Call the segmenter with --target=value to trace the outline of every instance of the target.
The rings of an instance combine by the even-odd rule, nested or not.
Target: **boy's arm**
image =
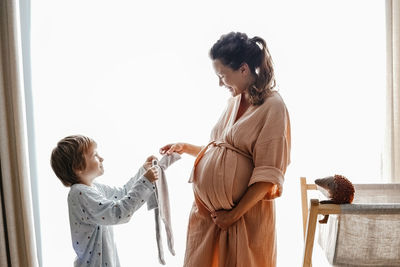
[[[135,183],[146,171],[147,170],[143,167],[145,166],[141,166],[135,175],[123,186],[123,190],[122,194],[125,195],[126,195]]]
[[[89,223],[104,225],[113,225],[128,222],[135,211],[139,209],[148,199],[154,192],[155,186],[146,178],[142,176],[133,185],[126,195],[120,199],[114,195],[114,199],[105,197],[97,188],[100,184],[95,184],[95,187],[80,187],[77,192],[75,192],[77,204],[77,208],[76,212],[80,213],[78,217]],[[103,188],[103,190],[107,190],[107,188]]]
[[[139,177],[140,177],[151,167],[154,160],[158,160],[158,158],[152,155],[148,157],[147,158],[144,164],[140,167],[138,171],[124,186],[122,194],[124,195],[120,196],[126,195],[128,191],[132,188],[133,185]]]
[[[146,171],[143,166],[139,168],[139,169],[135,175],[129,179],[129,180],[123,187],[119,187],[111,186],[103,184],[96,184],[101,187],[102,191],[102,192],[106,197],[107,198],[111,198],[115,199],[116,195],[118,197],[116,199],[120,199],[127,195],[129,191],[135,183]]]

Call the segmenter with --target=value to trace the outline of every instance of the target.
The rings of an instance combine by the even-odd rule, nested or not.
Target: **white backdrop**
[[[238,1],[169,1],[37,0],[32,2],[32,36],[33,88],[37,144],[41,222],[44,266],[71,266],[75,256],[71,245],[66,198],[68,191],[55,177],[49,165],[50,152],[58,140],[70,134],[81,133],[92,137],[98,142],[98,151],[104,158],[105,174],[97,181],[121,186],[140,166],[149,154],[158,155],[159,147],[170,142],[183,141],[201,145],[206,143],[211,129],[223,110],[230,95],[226,89],[219,87],[208,56],[208,50],[221,34],[233,31],[246,32],[250,37],[257,35],[266,39],[275,64],[278,87],[289,109],[292,123],[292,163],[288,168],[283,196],[277,200],[278,266],[299,266],[302,258],[302,224],[300,208],[299,177],[305,176],[313,179],[338,173],[345,175],[354,182],[380,182],[380,176],[385,84],[385,48],[384,1],[246,1],[245,5]],[[144,207],[135,214],[129,223],[114,228],[122,266],[158,266],[153,214]],[[176,257],[171,257],[165,247],[167,266],[182,266],[185,246],[187,221],[193,198],[188,180],[194,158],[185,156],[168,170]],[[317,244],[314,257],[318,267],[327,266]]]

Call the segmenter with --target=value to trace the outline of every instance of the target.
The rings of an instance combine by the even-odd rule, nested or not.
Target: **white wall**
[[[250,36],[259,35],[267,41],[275,64],[278,87],[288,106],[292,123],[292,163],[287,172],[283,197],[277,200],[278,266],[299,266],[302,258],[302,231],[298,177],[305,176],[312,179],[338,173],[345,175],[354,182],[371,182],[380,180],[380,154],[382,141],[385,82],[384,1],[245,1],[171,1],[37,0],[32,2],[32,19],[33,87],[37,145],[44,266],[71,266],[74,257],[70,237],[66,197],[68,192],[52,173],[49,162],[50,153],[58,140],[69,134],[79,133],[91,136],[98,142],[99,153],[104,157],[105,174],[97,180],[109,184],[122,185],[138,168],[149,154],[158,155],[158,149],[168,142],[183,141],[201,145],[207,143],[210,130],[223,110],[230,93],[219,87],[208,56],[208,50],[221,34],[231,31],[243,31]],[[114,227],[122,266],[158,266],[154,229],[153,214],[144,208],[139,210],[128,224]],[[187,182],[194,158],[185,155],[182,160],[171,166],[168,172],[176,256],[170,256],[165,248],[167,266],[182,266],[188,217],[193,198],[190,186]],[[326,266],[323,256],[316,245],[315,266]]]

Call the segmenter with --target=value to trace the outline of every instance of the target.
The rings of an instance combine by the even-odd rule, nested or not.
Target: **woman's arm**
[[[202,148],[203,147],[194,145],[187,143],[173,143],[175,144],[170,144],[166,145],[161,148],[160,149],[160,154],[164,155],[165,154],[170,154],[174,152],[176,152],[180,154],[185,153],[196,157],[199,152],[200,152]]]
[[[259,201],[263,199],[272,199],[277,196],[276,187],[274,184],[267,182],[257,182],[249,187],[237,205],[231,210],[222,210],[211,213],[211,216],[215,224],[222,229],[226,229],[238,220],[247,212]]]

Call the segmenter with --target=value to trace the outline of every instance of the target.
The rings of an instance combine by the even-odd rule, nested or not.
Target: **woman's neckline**
[[[249,103],[244,104],[244,98],[242,94],[240,94],[236,103],[235,108],[233,122],[232,126],[233,125],[235,124],[245,115],[252,105]],[[246,105],[244,108],[243,105]]]

